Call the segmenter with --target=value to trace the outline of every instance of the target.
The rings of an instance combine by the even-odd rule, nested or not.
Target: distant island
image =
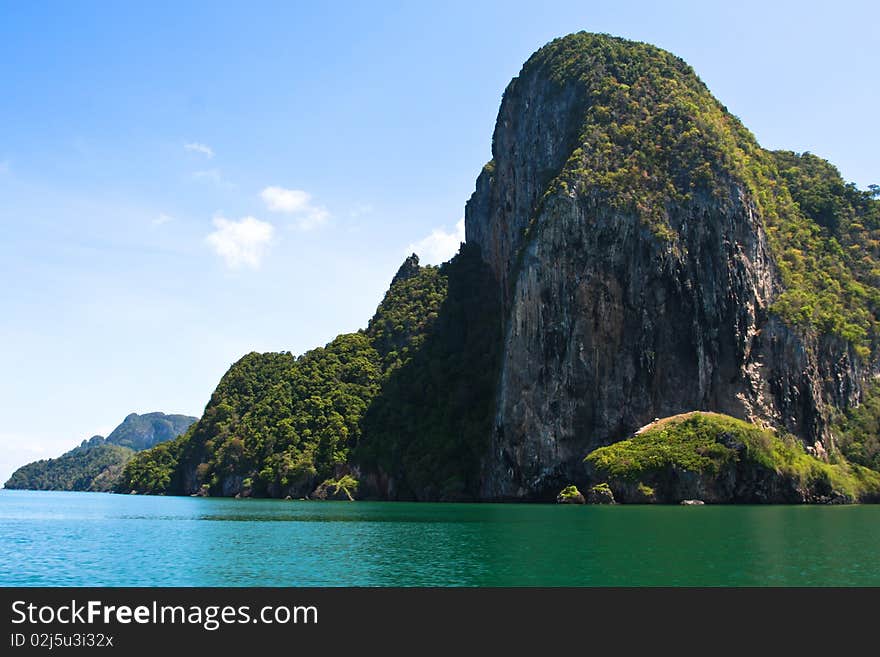
[[[54,459],[45,459],[30,463],[16,470],[5,484],[5,488],[11,489],[78,491],[110,491],[126,465],[137,452],[149,449],[161,443],[175,438],[187,430],[198,418],[182,415],[169,415],[159,412],[140,415],[132,413],[105,438],[97,435],[85,440],[77,447]]]
[[[233,365],[220,381],[202,415],[184,434],[133,455],[112,485],[119,493],[337,499],[694,503],[842,503],[880,500],[880,272],[880,186],[861,191],[816,154],[764,150],[740,120],[728,112],[685,61],[656,47],[605,35],[578,33],[554,40],[532,55],[504,92],[492,140],[492,159],[482,168],[465,209],[466,239],[456,256],[441,266],[421,266],[415,254],[404,261],[367,327],[304,354],[250,352]]]

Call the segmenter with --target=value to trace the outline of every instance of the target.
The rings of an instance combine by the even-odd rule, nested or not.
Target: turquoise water
[[[797,506],[607,507],[536,505],[312,502],[149,497],[83,493],[0,491],[0,585],[213,586],[338,586],[365,585],[393,586],[780,585],[880,585],[880,506],[812,507]]]

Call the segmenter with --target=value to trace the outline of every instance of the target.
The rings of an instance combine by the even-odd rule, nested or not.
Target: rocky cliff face
[[[184,433],[198,418],[190,416],[175,414],[167,414],[160,412],[153,412],[140,415],[133,413],[129,414],[120,425],[115,428],[106,438],[104,442],[130,448],[136,451],[148,449],[160,443],[171,440]]]
[[[858,399],[862,371],[851,346],[842,339],[790,327],[773,312],[773,304],[783,286],[753,187],[737,166],[711,148],[713,139],[745,139],[732,129],[706,127],[706,148],[696,150],[692,158],[671,162],[656,154],[629,168],[634,150],[649,151],[650,144],[617,139],[624,126],[646,121],[637,108],[603,89],[610,79],[629,94],[640,85],[660,96],[669,80],[712,98],[684,63],[657,49],[647,50],[662,70],[660,82],[647,79],[645,72],[627,73],[645,49],[611,39],[616,52],[608,54],[606,38],[575,34],[538,51],[505,91],[493,139],[493,160],[482,172],[466,209],[466,234],[499,280],[504,301],[505,333],[492,442],[484,463],[481,496],[492,499],[552,497],[565,483],[583,481],[581,459],[594,448],[619,440],[655,418],[697,409],[713,410],[792,431],[819,452],[830,447],[828,406],[846,407]],[[696,109],[672,105],[698,127],[708,120]],[[607,154],[599,157],[599,129],[612,134]],[[646,211],[640,199],[640,184],[654,211]],[[615,177],[621,170],[637,182],[624,178],[622,193]],[[559,75],[575,66],[578,75]],[[617,202],[625,192],[634,202]],[[700,177],[701,165],[712,173]]]

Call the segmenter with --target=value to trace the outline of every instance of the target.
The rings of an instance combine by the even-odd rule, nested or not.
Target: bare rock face
[[[695,409],[711,410],[790,431],[818,450],[829,445],[828,405],[846,406],[858,399],[861,371],[849,345],[833,337],[818,338],[789,328],[770,311],[781,285],[762,220],[749,188],[720,161],[716,176],[723,194],[695,191],[685,200],[669,199],[663,213],[672,238],[659,236],[639,213],[608,203],[608,191],[596,185],[551,185],[576,148],[592,98],[589,79],[554,80],[549,64],[527,65],[505,91],[493,139],[493,161],[483,169],[466,209],[466,241],[477,246],[500,283],[504,309],[505,333],[492,445],[484,461],[481,497],[488,499],[548,498],[569,482],[583,483],[581,461],[593,448],[622,439],[653,419]]]

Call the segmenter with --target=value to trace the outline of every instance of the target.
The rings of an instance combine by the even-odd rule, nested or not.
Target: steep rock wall
[[[606,190],[551,184],[577,146],[590,98],[583,80],[566,83],[551,80],[547,66],[527,66],[505,91],[493,139],[493,160],[482,172],[466,209],[466,241],[477,245],[500,283],[504,304],[505,332],[492,441],[484,462],[481,496],[488,499],[551,498],[565,483],[583,481],[582,458],[595,447],[622,439],[654,418],[697,409],[717,411],[793,432],[819,453],[830,446],[829,405],[846,407],[858,399],[862,373],[851,349],[844,341],[789,328],[770,311],[781,284],[767,241],[763,222],[745,184],[719,164],[721,193],[693,193],[686,202],[668,202],[664,212],[672,237],[659,235],[636,213],[608,206]]]

